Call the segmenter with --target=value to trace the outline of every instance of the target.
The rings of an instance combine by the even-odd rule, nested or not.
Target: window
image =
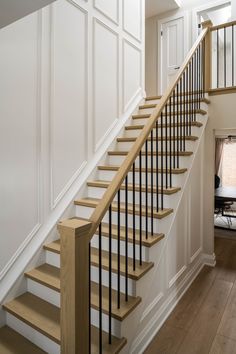
[[[229,141],[224,144],[223,154],[222,159],[222,167],[221,165],[222,171],[222,186],[236,186],[236,143],[234,140],[233,142]]]

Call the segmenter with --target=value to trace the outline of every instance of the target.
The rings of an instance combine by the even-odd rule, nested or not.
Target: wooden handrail
[[[169,99],[177,85],[194,54],[199,45],[200,45],[206,36],[209,31],[209,26],[202,31],[192,48],[188,54],[181,67],[174,82],[170,86],[162,97],[157,107],[153,112],[147,122],[127,156],[113,179],[110,184],[101,201],[95,209],[89,220],[92,224],[91,230],[89,234],[90,239],[92,238],[117,193],[121,186],[126,176],[127,176],[131,169],[142,148],[155,125]]]
[[[216,30],[225,28],[230,27],[236,25],[236,21],[232,21],[230,22],[229,22],[222,24],[211,27],[210,31],[213,32],[211,31],[216,31]]]

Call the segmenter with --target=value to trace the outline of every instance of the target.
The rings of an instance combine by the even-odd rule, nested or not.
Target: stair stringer
[[[185,209],[190,207],[191,201],[191,193],[196,187],[192,185],[194,178],[198,179],[201,187],[198,193],[199,205],[201,208],[203,201],[203,172],[204,137],[208,116],[201,118],[197,118],[204,124],[199,132],[198,139],[195,143],[195,147],[186,174],[183,179],[181,189],[175,202],[174,213],[168,217],[168,222],[164,223],[165,230],[161,229],[165,234],[165,238],[159,243],[150,249],[149,260],[154,262],[154,268],[143,278],[137,282],[136,290],[136,294],[141,296],[142,300],[141,304],[128,319],[125,323],[122,323],[121,334],[126,336],[128,343],[121,353],[124,354],[141,354],[158,331],[168,316],[194,280],[204,265],[215,266],[215,254],[205,255],[203,247],[202,238],[203,232],[202,213],[199,214],[200,236],[199,234],[200,247],[191,254],[191,219],[190,214],[185,221]],[[173,262],[173,258],[168,259],[171,255],[170,250],[174,244],[178,246],[180,251],[183,245],[184,251],[181,260],[182,264],[177,266],[176,273],[170,277],[170,263]],[[201,169],[201,176],[199,179],[198,170],[199,164]],[[184,222],[185,233],[184,237],[181,234],[183,227]],[[182,239],[177,244],[178,239],[181,235]],[[205,105],[204,109],[208,110]]]

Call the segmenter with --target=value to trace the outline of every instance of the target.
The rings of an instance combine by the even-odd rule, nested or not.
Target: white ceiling
[[[165,12],[179,8],[179,1],[177,0],[146,0],[146,18],[154,16]]]
[[[0,0],[0,28],[4,27],[17,20],[39,9],[51,3],[56,0]]]

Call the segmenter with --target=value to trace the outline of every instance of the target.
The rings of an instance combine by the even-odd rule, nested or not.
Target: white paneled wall
[[[118,131],[125,120],[141,99],[144,93],[144,0],[58,0],[52,4],[0,30],[0,118],[1,122],[0,137],[0,198],[1,202],[0,223],[1,227],[0,246],[0,282],[5,277],[20,258],[31,257],[24,254],[25,249],[39,237],[41,244],[46,236],[43,226],[53,227],[69,203],[66,198],[81,178],[84,182],[104,153],[103,145],[111,143],[111,135]]]

